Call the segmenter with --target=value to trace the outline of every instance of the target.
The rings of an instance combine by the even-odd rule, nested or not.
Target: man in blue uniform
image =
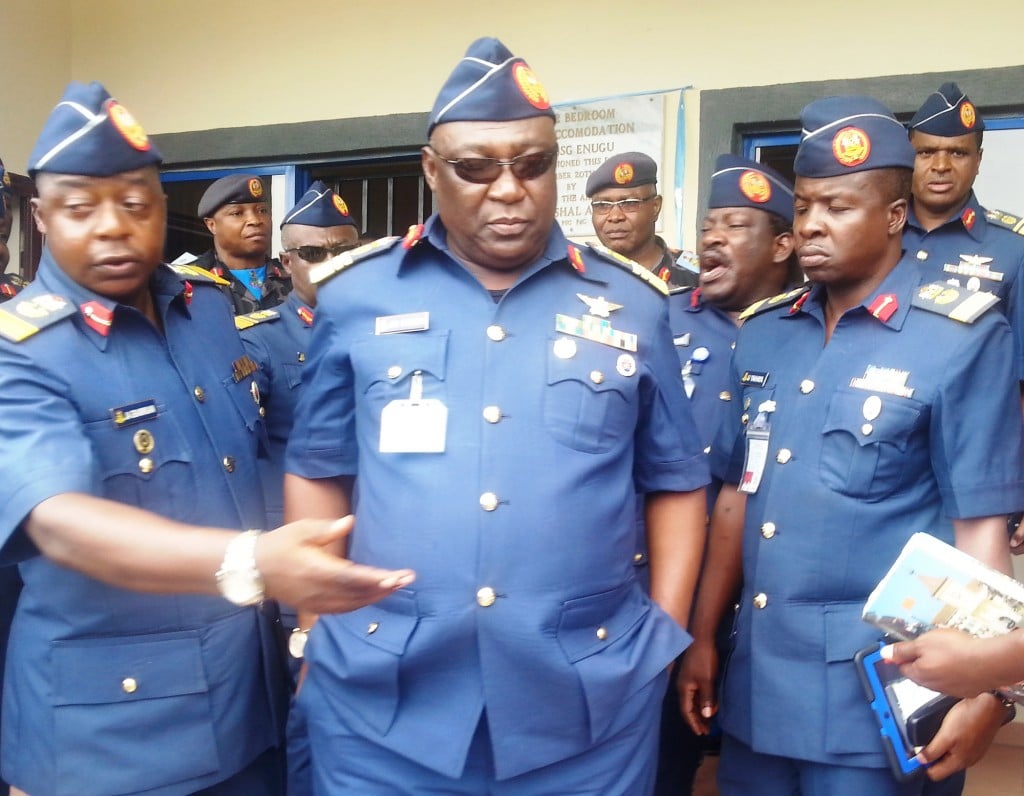
[[[714,628],[729,602],[742,555],[743,587],[734,642],[723,686],[721,723],[725,734],[719,776],[723,794],[917,794],[923,782],[897,783],[888,770],[877,727],[851,662],[855,652],[876,640],[879,634],[859,618],[864,600],[914,531],[930,531],[1005,572],[1010,567],[1004,515],[1024,503],[1020,418],[1010,330],[988,296],[942,284],[922,284],[914,259],[900,259],[914,153],[901,126],[883,105],[867,97],[836,97],[811,103],[802,112],[803,135],[796,159],[794,234],[799,263],[813,285],[802,292],[754,305],[740,330],[733,366],[731,411],[712,455],[713,469],[747,501],[725,515],[721,497],[713,515],[709,556],[734,572],[702,579],[693,627]],[[956,706],[922,756],[933,763],[928,775],[936,780],[977,761],[1005,715],[1000,700],[988,694]],[[691,724],[702,730],[716,703],[708,685],[696,698]],[[732,554],[714,553],[724,542]]]
[[[403,589],[372,610],[321,618],[311,632],[300,702],[308,716],[318,794],[648,794],[653,783],[658,714],[668,666],[689,640],[683,629],[702,551],[706,467],[672,351],[664,282],[631,260],[569,244],[555,223],[557,144],[548,94],[527,64],[493,38],[476,41],[450,76],[433,107],[422,164],[439,212],[407,235],[323,264],[307,384],[287,452],[286,516],[331,516],[354,500],[359,512],[349,554],[353,560],[384,566],[403,560],[417,571],[417,588]],[[635,495],[646,494],[651,563],[650,597],[634,575]]]
[[[284,454],[302,381],[316,304],[316,289],[309,279],[310,267],[357,246],[358,230],[344,200],[322,182],[317,180],[286,215],[281,226],[282,253],[279,260],[292,281],[293,289],[284,303],[275,308],[236,317],[236,323],[247,351],[260,367],[257,376],[269,439],[269,456],[259,462],[267,510],[268,527],[275,527],[283,521],[283,494]]]
[[[249,173],[225,176],[211,184],[200,199],[197,212],[213,236],[213,248],[199,257],[194,263],[226,280],[223,290],[232,301],[236,315],[274,307],[283,302],[292,288],[291,280],[281,264],[268,256],[271,239],[271,212],[267,188],[258,176]]]
[[[673,287],[694,286],[697,281],[696,274],[676,263],[681,253],[670,248],[655,232],[662,205],[662,198],[657,192],[657,164],[650,156],[639,152],[627,152],[609,158],[589,176],[586,186],[586,196],[591,199],[592,221],[596,235],[604,246],[643,265]]]
[[[358,245],[358,229],[344,200],[322,182],[317,180],[286,215],[281,226],[282,251],[280,261],[292,280],[293,289],[284,303],[276,308],[235,317],[246,350],[259,366],[257,376],[269,439],[268,456],[258,461],[267,508],[267,527],[279,526],[283,520],[283,484],[285,448],[292,426],[295,406],[300,394],[316,305],[316,288],[308,279],[311,267]],[[289,716],[288,759],[289,796],[311,793],[308,744],[297,709]],[[281,621],[286,634],[299,631],[295,610],[291,606],[281,605]],[[297,677],[301,659],[288,655],[293,677]]]
[[[718,157],[711,182],[708,212],[702,221],[699,240],[700,286],[692,290],[684,289],[670,294],[670,325],[684,383],[704,449],[708,453],[731,401],[731,358],[739,327],[738,314],[754,302],[775,296],[802,281],[793,252],[792,223],[793,187],[772,168],[735,155],[725,154]],[[672,682],[664,704],[657,793],[667,796],[690,792],[703,745],[699,737],[687,727],[680,712],[679,693]],[[711,649],[694,652],[692,644],[683,659],[693,665],[716,651],[714,643]],[[715,478],[707,490],[709,514],[722,483]],[[697,674],[685,671],[680,674],[684,686]],[[721,622],[724,628],[731,624],[728,617]],[[704,569],[716,568],[709,561]]]
[[[966,94],[954,82],[944,84],[927,98],[910,122],[910,141],[915,151],[913,194],[903,238],[907,253],[916,260],[928,279],[946,281],[970,290],[992,292],[1001,298],[999,307],[1009,320],[1019,349],[1014,372],[1024,382],[1024,295],[1019,279],[1024,263],[1024,226],[1016,216],[997,210],[987,211],[974,195],[973,186],[981,165],[984,121]]]
[[[161,156],[133,116],[98,84],[71,84],[47,121],[28,162],[39,189],[33,212],[47,243],[35,282],[0,310],[0,422],[5,430],[5,453],[0,462],[0,567],[18,562],[24,586],[13,623],[7,662],[2,734],[3,774],[19,796],[107,796],[114,794],[245,796],[281,793],[278,744],[286,683],[269,626],[257,606],[265,595],[331,611],[364,605],[412,579],[411,573],[370,570],[332,556],[325,549],[347,530],[345,522],[304,523],[261,534],[265,519],[255,462],[262,427],[252,379],[256,367],[234,332],[230,308],[208,273],[185,266],[183,276],[160,264],[167,211],[157,169]]]

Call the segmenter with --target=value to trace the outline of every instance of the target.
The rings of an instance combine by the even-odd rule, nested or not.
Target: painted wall
[[[525,56],[557,102],[691,85],[687,97],[686,228],[695,225],[699,92],[704,89],[1005,66],[1024,61],[1019,45],[1024,3],[1008,3],[978,11],[967,21],[963,0],[862,0],[855,4],[825,4],[817,0],[711,3],[688,0],[589,0],[585,3],[524,0],[511,5],[473,1],[363,3],[317,0],[289,3],[265,0],[0,0],[0,43],[10,79],[0,85],[0,106],[5,112],[0,130],[0,151],[11,168],[22,173],[36,133],[67,79],[101,79],[135,114],[151,134],[427,111],[441,82],[473,37],[498,34],[514,51]]]

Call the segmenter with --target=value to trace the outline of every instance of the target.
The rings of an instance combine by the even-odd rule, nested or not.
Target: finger
[[[354,518],[351,514],[329,522],[326,526],[322,525],[310,535],[309,540],[313,543],[322,546],[326,546],[340,540],[349,534],[352,530],[354,526]],[[324,522],[318,520],[318,524]]]

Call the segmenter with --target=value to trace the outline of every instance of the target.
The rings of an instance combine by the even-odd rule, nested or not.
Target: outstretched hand
[[[338,520],[306,519],[287,524],[262,535],[256,545],[257,566],[263,577],[267,596],[312,613],[321,614],[346,612],[371,604],[412,583],[416,573],[408,569],[390,570],[354,563],[340,555],[345,546],[343,542],[354,526],[354,518],[349,515]]]

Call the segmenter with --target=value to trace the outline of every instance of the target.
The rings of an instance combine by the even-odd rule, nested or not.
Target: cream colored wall
[[[0,52],[4,75],[0,82],[0,155],[9,169],[23,173],[31,148],[47,114],[58,98],[72,71],[70,0],[0,0]]]
[[[695,227],[699,91],[703,89],[1012,65],[1022,60],[1018,35],[1024,21],[1024,5],[1010,2],[965,20],[964,0],[863,0],[854,4],[828,4],[815,0],[715,3],[688,0],[589,0],[585,3],[521,0],[513,5],[464,0],[437,2],[346,3],[339,0],[173,0],[0,0],[0,39],[13,80],[0,85],[0,106],[6,110],[0,148],[12,168],[22,172],[34,137],[66,78],[103,81],[153,133],[427,111],[441,82],[473,37],[496,34],[531,63],[556,102],[688,85],[686,191],[687,229]],[[764,23],[767,6],[776,19]]]

